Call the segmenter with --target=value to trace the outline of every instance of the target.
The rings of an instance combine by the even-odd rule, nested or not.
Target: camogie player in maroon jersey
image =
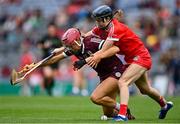
[[[108,5],[103,5],[93,10],[92,15],[94,18],[97,25],[97,26],[93,28],[91,32],[87,33],[92,34],[104,40],[105,40],[105,42],[101,49],[90,57],[87,62],[92,67],[96,68],[104,58],[108,58],[113,55],[117,54],[124,55],[126,64],[128,66],[120,78],[118,82],[120,93],[120,110],[118,116],[113,120],[120,121],[127,121],[126,112],[129,99],[129,93],[128,86],[133,83],[135,83],[138,88],[141,92],[142,94],[146,94],[147,95],[153,99],[159,104],[161,108],[159,116],[159,119],[164,119],[168,111],[173,107],[173,103],[171,102],[166,102],[166,100],[161,96],[157,90],[149,85],[148,81],[147,72],[151,67],[152,61],[151,62],[151,57],[147,49],[144,45],[140,38],[129,28],[124,24],[120,23],[117,19],[113,18],[113,14],[111,9]]]
[[[104,114],[105,115],[109,117],[113,117],[117,115],[119,110],[120,105],[116,100],[119,91],[118,84],[118,80],[125,69],[126,68],[122,63],[118,57],[114,55],[108,58],[103,59],[94,70],[96,71],[100,79],[100,82],[91,95],[91,101],[96,104],[102,106]],[[104,40],[103,40],[98,37],[92,35],[82,38],[79,30],[75,28],[71,28],[66,31],[62,37],[62,42],[64,46],[65,47],[58,48],[53,51],[54,54],[55,52],[55,56],[42,65],[43,66],[52,64],[58,62],[58,61],[63,59],[72,55],[75,55],[79,60],[74,63],[74,69],[77,70],[81,68],[82,66],[86,64],[86,58],[91,56],[92,54],[101,49],[102,45],[104,44]],[[136,119],[131,114],[129,108],[126,115],[127,116],[129,120]],[[24,67],[28,70],[34,66],[35,65],[31,65]]]

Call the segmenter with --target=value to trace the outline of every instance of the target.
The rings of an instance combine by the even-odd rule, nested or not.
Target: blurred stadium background
[[[84,32],[88,31],[94,26],[94,22],[91,18],[91,11],[99,5],[106,4],[112,7],[113,10],[122,9],[124,12],[124,17],[122,21],[125,23],[140,36],[149,50],[153,58],[153,66],[149,73],[150,79],[150,83],[160,91],[162,95],[167,96],[174,102],[175,107],[171,112],[166,120],[156,120],[158,106],[148,99],[139,97],[139,93],[134,86],[130,86],[131,95],[135,95],[130,98],[130,107],[135,115],[138,119],[132,122],[142,123],[140,122],[179,123],[180,121],[179,114],[180,92],[180,0],[0,0],[0,123],[39,122],[44,123],[62,122],[77,123],[99,123],[100,112],[96,105],[95,105],[89,101],[88,97],[76,97],[72,96],[74,74],[72,68],[72,62],[70,58],[58,63],[58,70],[55,75],[56,82],[52,90],[52,96],[62,96],[60,97],[49,97],[45,91],[43,85],[43,77],[40,69],[31,74],[28,79],[24,81],[22,85],[11,86],[9,80],[10,73],[13,68],[18,70],[25,64],[34,61],[38,61],[42,59],[43,53],[38,47],[38,42],[46,36],[47,36],[49,26],[53,24],[53,29],[49,31],[50,34],[54,32],[60,37],[61,37],[64,31],[71,27],[78,27]],[[97,85],[99,79],[97,77],[95,72],[87,67],[84,67],[83,72],[87,82],[87,89],[89,94],[78,94],[81,95],[89,95]],[[35,97],[18,97],[20,96],[37,96]],[[147,109],[146,106],[151,106],[151,109]]]
[[[169,96],[180,95],[180,17],[180,0],[87,0],[32,0],[0,0],[0,95],[40,95],[45,94],[42,84],[42,79],[41,70],[39,70],[30,75],[28,79],[23,84],[25,85],[19,85],[12,87],[9,82],[9,75],[12,68],[19,69],[19,67],[23,65],[27,58],[32,59],[31,61],[36,61],[41,60],[42,55],[42,51],[37,47],[37,43],[47,34],[49,25],[54,24],[57,28],[56,32],[60,38],[64,31],[70,27],[78,27],[84,32],[89,31],[94,25],[94,23],[90,16],[90,12],[99,5],[103,4],[107,4],[115,10],[119,8],[124,11],[124,17],[122,21],[128,25],[131,28],[143,39],[144,43],[150,51],[153,58],[153,65],[151,70],[149,73],[150,77],[150,83],[160,91],[165,96]],[[56,83],[53,89],[53,95],[58,96],[71,95],[73,76],[72,64],[71,59],[66,59],[65,61],[59,62],[58,71],[55,76]],[[83,69],[87,82],[87,87],[89,95],[99,82],[95,72],[88,68]],[[139,94],[135,87],[130,87],[131,91],[131,94]]]

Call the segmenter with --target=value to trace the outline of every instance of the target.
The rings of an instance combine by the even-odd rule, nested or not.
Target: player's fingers
[[[94,67],[95,63],[95,61],[93,60],[91,60],[88,65],[92,67]]]
[[[92,58],[93,57],[89,57],[85,59],[86,63],[88,63]]]
[[[95,68],[96,64],[96,62],[92,61],[93,62],[89,65],[94,68]]]
[[[94,67],[94,62],[92,62],[91,67]]]
[[[30,70],[30,69],[34,67],[35,63],[31,63],[30,65],[25,65],[23,68],[22,72],[26,72]]]
[[[87,63],[89,65],[91,65],[93,62],[92,58],[91,60],[90,58]]]
[[[95,67],[96,69],[98,64],[96,62]]]
[[[25,65],[19,73],[24,73],[27,69],[27,65]]]
[[[97,68],[98,63],[96,62],[94,62],[93,67],[96,68]]]
[[[92,60],[90,63],[90,61],[87,63],[90,67],[92,64]]]
[[[26,65],[23,69],[25,71],[29,70],[30,69],[30,65]]]

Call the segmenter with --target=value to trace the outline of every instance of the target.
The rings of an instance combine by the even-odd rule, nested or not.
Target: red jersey
[[[151,57],[147,49],[144,45],[143,43],[138,36],[125,25],[121,23],[116,19],[113,19],[109,26],[110,27],[106,30],[103,30],[97,27],[95,27],[92,31],[93,34],[96,35],[105,40],[108,39],[106,40],[114,41],[114,45],[118,46],[120,49],[119,55],[120,54],[125,56],[124,60],[125,58],[126,63],[130,64],[134,62],[135,63],[137,63],[148,69],[150,69],[151,65]]]

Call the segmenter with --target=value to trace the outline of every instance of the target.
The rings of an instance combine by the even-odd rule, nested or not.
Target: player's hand
[[[22,70],[22,71],[19,72],[24,73],[25,73],[32,69],[35,65],[35,63],[30,63],[32,64],[26,65],[24,66]]]
[[[59,51],[59,48],[55,48],[51,53],[52,54],[57,55]]]
[[[97,53],[95,54],[90,57],[88,57],[88,59],[86,61],[88,65],[94,68],[96,68],[98,64],[101,60],[101,55]]]
[[[63,47],[59,47],[61,48],[56,48],[50,53],[56,55],[61,54],[64,50],[66,48]]]
[[[86,64],[86,62],[83,58],[83,60],[79,60],[74,62],[73,66],[75,66],[73,68],[76,72],[78,70]]]

